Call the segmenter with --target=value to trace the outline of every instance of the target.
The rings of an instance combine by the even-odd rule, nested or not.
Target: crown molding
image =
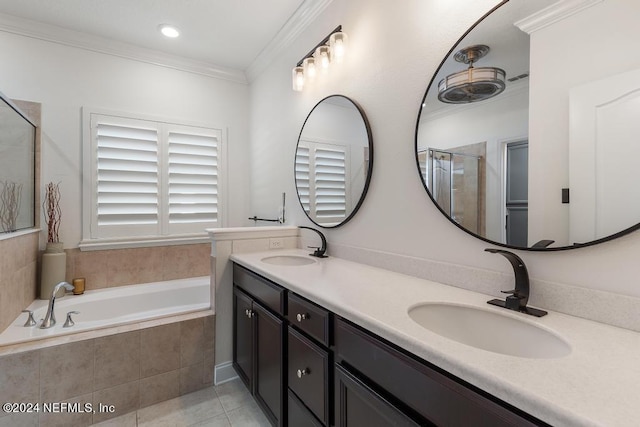
[[[35,21],[4,14],[0,14],[0,31],[37,39],[90,51],[183,71],[238,83],[247,84],[247,79],[243,71],[219,66],[208,62],[190,59],[132,45],[114,40]]]
[[[279,54],[292,44],[292,43],[328,6],[334,0],[304,0],[304,1],[276,35],[249,66],[245,71],[248,81],[251,82],[260,75]]]
[[[575,14],[581,11],[604,1],[605,0],[563,0],[553,4],[535,13],[528,17],[514,23],[519,29],[528,34],[532,33]]]

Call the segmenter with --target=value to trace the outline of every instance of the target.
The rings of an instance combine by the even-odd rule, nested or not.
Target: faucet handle
[[[521,295],[520,294],[519,290],[515,289],[507,291],[501,290],[500,292],[502,293],[512,295],[510,296],[520,299],[525,297]]]
[[[71,311],[67,313],[67,315],[66,320],[63,326],[65,328],[71,327],[75,325],[75,322],[72,320],[71,315],[74,314],[80,314],[80,312],[78,311]]]
[[[32,310],[31,310],[26,309],[21,311],[24,313],[28,313],[28,318],[24,325],[22,326],[27,327],[31,327],[36,325],[36,321],[34,319]]]

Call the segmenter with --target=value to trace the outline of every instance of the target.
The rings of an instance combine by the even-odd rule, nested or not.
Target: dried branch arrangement
[[[59,186],[59,183],[55,184],[51,182],[46,187],[46,192],[43,207],[44,212],[46,217],[46,221],[48,229],[48,238],[47,242],[52,243],[59,243],[59,229],[61,218],[60,198],[61,198]]]
[[[4,232],[11,232],[16,231],[16,223],[19,212],[23,185],[10,181],[0,182],[2,188],[0,191],[0,224]]]

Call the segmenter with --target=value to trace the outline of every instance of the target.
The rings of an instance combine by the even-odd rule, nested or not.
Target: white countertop
[[[554,312],[539,318],[488,305],[486,301],[494,297],[336,258],[314,259],[316,263],[300,266],[283,266],[264,263],[262,257],[277,255],[307,255],[309,251],[296,249],[240,254],[232,254],[232,260],[361,326],[495,396],[554,426],[636,426],[640,417],[640,333]],[[436,334],[418,325],[408,315],[408,308],[423,302],[451,302],[480,307],[531,322],[556,332],[572,346],[572,352],[569,356],[553,359],[529,359],[495,353],[462,344]]]

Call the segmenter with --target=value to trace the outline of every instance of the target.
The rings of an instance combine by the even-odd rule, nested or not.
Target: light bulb
[[[330,60],[330,54],[329,47],[325,45],[326,46],[321,46],[316,49],[314,55],[315,58],[319,63],[322,70],[326,70],[329,68]]]
[[[315,58],[311,57],[307,57],[309,58],[305,58],[303,62],[304,74],[309,80],[313,80],[317,74],[316,62]]]
[[[347,47],[348,39],[347,34],[343,32],[336,32],[331,35],[329,40],[329,44],[331,51],[331,55],[332,59],[336,62],[342,62]]]
[[[304,71],[303,67],[299,66],[296,66],[292,71],[292,87],[294,91],[302,91],[302,90],[304,86]]]

